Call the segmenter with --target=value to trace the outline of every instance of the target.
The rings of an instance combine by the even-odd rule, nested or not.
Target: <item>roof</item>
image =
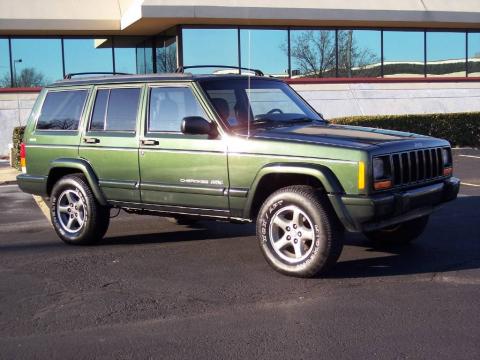
[[[70,86],[85,85],[110,84],[127,83],[161,82],[164,81],[195,81],[205,79],[227,80],[247,78],[277,81],[283,81],[279,79],[269,77],[253,76],[233,74],[223,74],[219,75],[211,74],[203,74],[199,75],[188,73],[164,73],[160,74],[128,75],[99,76],[91,77],[85,77],[61,80],[46,86],[49,87]]]

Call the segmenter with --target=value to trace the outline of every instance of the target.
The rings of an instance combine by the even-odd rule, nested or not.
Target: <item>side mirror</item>
[[[181,130],[183,134],[190,135],[209,135],[210,138],[214,138],[218,135],[217,131],[214,125],[205,119],[201,117],[197,116],[191,116],[183,118],[181,125]]]

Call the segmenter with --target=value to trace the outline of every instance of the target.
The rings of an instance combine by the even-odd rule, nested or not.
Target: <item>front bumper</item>
[[[375,230],[430,214],[437,207],[446,202],[453,200],[457,197],[460,186],[460,179],[452,177],[441,182],[417,188],[383,194],[379,194],[368,197],[341,195],[329,195],[332,204],[338,216],[347,230],[359,232]]]

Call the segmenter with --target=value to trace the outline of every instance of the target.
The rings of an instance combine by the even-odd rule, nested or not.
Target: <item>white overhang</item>
[[[47,33],[58,34],[79,33],[88,34],[105,33],[121,33],[141,35],[155,34],[172,26],[180,24],[211,25],[229,25],[330,26],[408,27],[419,28],[431,27],[442,28],[480,28],[480,0],[297,0],[293,2],[289,0],[53,0],[17,0],[12,4],[11,0],[0,0],[0,33],[29,33],[36,34]]]

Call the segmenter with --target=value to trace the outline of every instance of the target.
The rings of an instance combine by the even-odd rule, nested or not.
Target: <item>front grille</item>
[[[442,148],[432,148],[398,153],[387,156],[390,160],[390,168],[393,182],[393,186],[399,186],[412,185],[418,183],[427,182],[443,176]]]

